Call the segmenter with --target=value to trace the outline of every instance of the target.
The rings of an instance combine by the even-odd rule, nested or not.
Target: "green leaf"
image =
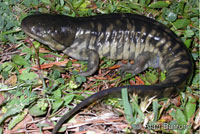
[[[134,122],[133,115],[132,116],[133,111],[132,113],[132,108],[129,102],[128,97],[128,93],[127,88],[123,88],[122,91],[122,100],[125,114],[126,118],[128,121],[128,122],[132,123],[130,122]]]
[[[145,0],[145,2],[146,4],[144,5],[147,5],[151,3],[151,0]]]
[[[53,77],[54,79],[58,79],[60,77],[60,73],[57,69],[53,71]]]
[[[28,8],[31,4],[31,1],[29,0],[24,0],[23,2]]]
[[[54,91],[53,94],[54,98],[61,98],[61,91],[62,90],[58,89]]]
[[[13,35],[9,35],[7,36],[9,41],[13,43],[16,43],[16,39]]]
[[[30,64],[26,61],[28,60],[25,60],[22,56],[18,55],[14,55],[12,58],[12,61],[17,64],[19,65],[30,66]]]
[[[32,3],[34,6],[40,5],[39,4],[39,0],[33,0]]]
[[[1,73],[4,79],[8,79],[9,75],[9,73],[4,71]]]
[[[33,72],[31,72],[27,75],[29,76],[29,80],[34,80],[37,76],[37,74]]]
[[[7,109],[6,108],[7,112],[4,114],[2,114],[4,115],[0,117],[0,124],[6,119],[9,117],[18,113],[21,112],[24,107],[24,105],[14,105],[16,106],[11,107]]]
[[[86,77],[82,76],[80,76],[82,81],[82,82],[86,82]]]
[[[1,64],[4,71],[7,72],[11,71],[14,67],[15,68],[17,69],[17,65],[12,62],[3,62],[5,63]]]
[[[149,83],[150,82],[152,84],[156,83],[158,80],[158,76],[153,72],[148,71],[147,73],[146,71],[146,77]]]
[[[50,0],[41,0],[42,3],[50,5],[51,4]]]
[[[26,111],[24,112],[23,112],[19,114],[14,117],[13,118],[9,123],[8,128],[10,130],[17,124],[24,119],[24,118],[27,114],[27,111]]]
[[[186,116],[187,121],[189,121],[191,117],[195,114],[196,106],[196,99],[192,96],[188,96],[188,101],[185,107],[184,112]]]
[[[192,84],[193,85],[197,87],[199,87],[200,83],[200,80],[199,73],[196,73],[193,79]],[[194,52],[193,54],[192,54],[194,59],[198,58],[198,54],[195,53],[196,55],[194,58]]]
[[[60,5],[63,6],[64,6],[64,0],[60,0]]]
[[[31,55],[34,54],[34,53],[31,48],[24,46],[24,48],[22,50],[23,53],[26,53]]]
[[[160,81],[164,81],[166,79],[166,75],[165,72],[162,71],[160,75]]]
[[[176,117],[176,112],[174,111],[172,111],[168,114],[174,118]]]
[[[83,76],[79,76],[77,77],[76,78],[76,82],[80,83],[80,84],[84,82],[86,82],[86,78]]]
[[[197,17],[193,17],[194,18],[191,18],[192,23],[193,21],[193,25],[198,26],[199,24],[199,18]]]
[[[190,22],[190,20],[186,19],[180,19],[176,20],[173,24],[177,29],[186,27]]]
[[[191,10],[193,13],[198,15],[199,13],[199,8],[192,8]]]
[[[167,2],[163,1],[156,1],[158,2],[154,2],[149,5],[150,8],[161,8],[168,7],[169,4]]]
[[[148,81],[147,77],[145,77],[141,75],[140,74],[140,78],[145,82],[145,85],[150,85],[152,84]]]
[[[40,116],[46,114],[47,111],[46,110],[48,104],[43,101],[38,101],[38,103],[34,105],[30,108],[29,113],[33,116]]]
[[[169,12],[166,19],[171,22],[175,21],[177,18],[177,14],[173,13],[174,12]]]
[[[58,99],[55,99],[55,101],[52,105],[53,113],[58,110],[61,105],[62,107],[63,101],[64,100],[60,98],[56,98]]]
[[[81,83],[82,83],[82,81],[81,77],[76,77],[76,82]]]
[[[88,1],[85,2],[85,0],[77,0],[79,1],[74,0],[72,3],[73,7],[76,9],[77,9],[82,6],[82,8],[87,7]]]
[[[137,124],[143,122],[145,117],[143,112],[138,104],[138,101],[137,96],[133,96],[133,103],[132,101],[131,105],[133,109],[135,114],[134,113],[135,117],[135,123]]]
[[[158,119],[158,110],[160,105],[158,104],[158,100],[156,98],[153,102],[153,109],[154,117],[154,121],[157,121]]]
[[[5,34],[0,34],[0,41],[5,42],[7,42],[8,41]]]
[[[3,69],[2,64],[0,64],[0,73]]]
[[[144,11],[142,10],[144,9],[139,6],[133,3],[129,3],[128,5],[129,7],[137,10],[141,12]]]
[[[146,1],[147,0],[141,0],[139,1],[140,5],[144,6]]]
[[[3,129],[4,128],[0,127],[0,134],[3,134]]]
[[[186,30],[185,33],[186,37],[190,38],[191,37],[194,35],[194,31],[193,31],[189,29],[190,30]]]
[[[40,47],[40,43],[36,41],[34,41],[32,42],[36,49],[38,49]]]
[[[187,123],[186,118],[183,112],[178,108],[176,110],[176,114],[175,118],[176,118],[178,124],[181,125],[186,125]]]
[[[192,53],[192,56],[194,60],[197,60],[199,58],[199,54],[197,53]],[[199,77],[199,74],[198,75]]]
[[[187,40],[186,39],[184,43],[188,49],[191,45],[192,39],[188,39]]]
[[[69,88],[74,89],[80,86],[75,82],[72,80],[70,80],[69,83],[66,84]]]
[[[68,105],[73,99],[75,95],[74,94],[70,94],[66,96],[65,95],[64,100],[65,101],[64,105]]]
[[[72,67],[73,62],[72,61],[68,61],[66,65],[66,67]]]
[[[37,74],[33,72],[29,72],[29,70],[27,69],[25,70],[23,70],[21,75],[19,75],[19,79],[26,81],[27,80],[33,80],[37,78]]]

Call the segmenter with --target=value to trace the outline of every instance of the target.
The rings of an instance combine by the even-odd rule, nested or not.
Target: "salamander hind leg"
[[[159,60],[158,55],[157,57],[154,53],[148,52],[144,52],[140,54],[139,54],[135,60],[134,59],[134,64],[127,63],[129,64],[125,65],[121,65],[120,71],[121,70],[123,72],[133,73],[131,74],[136,75],[142,72],[148,68],[149,67],[158,68],[159,66]]]
[[[77,59],[78,60],[83,60],[88,62],[88,67],[86,71],[84,72],[79,72],[78,74],[82,76],[89,76],[95,73],[98,68],[99,64],[99,55],[95,50],[89,49],[85,49],[79,50],[72,48],[66,48],[68,49],[64,50],[64,53],[68,55],[73,58]]]

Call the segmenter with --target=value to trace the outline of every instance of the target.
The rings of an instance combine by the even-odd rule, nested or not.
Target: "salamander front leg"
[[[68,55],[73,58],[77,59],[78,60],[84,60],[88,62],[88,67],[86,71],[84,72],[79,72],[78,74],[82,76],[89,76],[95,73],[98,68],[99,64],[99,57],[98,53],[94,50],[90,49],[86,49],[78,50],[71,48],[66,48],[68,49],[64,50],[64,53]]]
[[[93,74],[97,71],[99,64],[99,57],[98,53],[94,50],[89,49],[86,53],[87,53],[88,59],[88,67],[86,71],[84,72],[79,72],[78,74],[82,76],[88,76]]]

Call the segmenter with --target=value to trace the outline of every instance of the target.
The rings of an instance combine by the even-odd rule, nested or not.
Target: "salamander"
[[[117,13],[113,14],[109,14],[85,17],[72,17],[61,15],[45,14],[31,15],[23,19],[21,26],[23,30],[27,35],[48,46],[54,50],[62,52],[67,55],[78,60],[83,60],[88,62],[88,69],[84,72],[79,72],[79,75],[86,76],[94,74],[98,68],[100,58],[105,57],[109,59],[118,60],[124,59],[129,60],[134,60],[134,64],[122,65],[121,68],[124,71],[129,72],[135,75],[142,72],[149,67],[158,68],[162,70],[166,70],[166,79],[162,82],[152,85],[131,85],[112,88],[97,92],[84,100],[73,109],[64,115],[57,123],[53,130],[53,134],[57,132],[63,123],[68,120],[81,109],[89,105],[93,102],[99,100],[112,96],[120,96],[122,88],[127,88],[129,93],[135,93],[142,97],[146,96],[169,97],[180,92],[190,80],[193,72],[193,64],[191,56],[188,50],[179,37],[164,25],[150,18],[140,15],[125,13]]]

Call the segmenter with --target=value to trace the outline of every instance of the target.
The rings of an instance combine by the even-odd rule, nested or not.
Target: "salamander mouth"
[[[35,35],[29,32],[25,29],[22,30],[30,37],[44,44],[49,46],[49,41],[47,41],[43,39],[42,38]]]
[[[49,47],[53,50],[56,51],[60,51],[64,49],[65,47],[57,41],[52,37],[50,35],[46,34],[42,35],[41,37],[36,35],[37,34],[35,34],[31,32],[30,33],[30,29],[22,25],[22,29],[27,35],[36,40],[42,43],[43,44],[47,45]]]

